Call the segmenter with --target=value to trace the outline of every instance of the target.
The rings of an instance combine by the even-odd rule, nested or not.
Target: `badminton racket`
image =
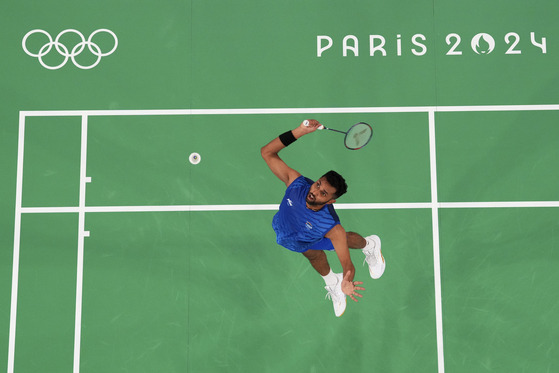
[[[331,128],[326,127],[322,125],[318,127],[319,130],[326,129],[330,131],[336,132],[340,133],[345,134],[344,143],[347,148],[353,150],[357,150],[362,148],[369,143],[372,137],[373,133],[372,127],[368,124],[363,122],[359,122],[351,126],[347,131],[343,131]],[[309,121],[305,120],[303,123],[304,126],[309,126]]]

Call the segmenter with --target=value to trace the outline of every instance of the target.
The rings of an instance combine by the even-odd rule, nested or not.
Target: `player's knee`
[[[302,253],[308,260],[312,262],[313,261],[319,260],[325,255],[323,251],[313,250],[307,250],[307,251]]]

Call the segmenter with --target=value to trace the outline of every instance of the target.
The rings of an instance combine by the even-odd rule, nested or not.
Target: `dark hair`
[[[345,180],[341,175],[334,171],[330,171],[323,175],[327,180],[330,185],[336,189],[336,198],[340,197],[347,192],[347,185]]]

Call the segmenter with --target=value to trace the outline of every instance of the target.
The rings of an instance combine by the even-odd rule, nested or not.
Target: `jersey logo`
[[[288,197],[287,202],[289,206],[293,206],[293,203]]]
[[[306,224],[305,224],[307,229],[311,230],[313,228],[311,223],[308,221],[307,220]]]

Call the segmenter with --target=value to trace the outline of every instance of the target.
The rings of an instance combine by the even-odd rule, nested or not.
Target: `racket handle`
[[[308,127],[310,123],[309,122],[308,120],[304,120],[303,123],[304,126],[307,127]],[[316,129],[321,130],[325,128],[323,125],[321,125]]]

